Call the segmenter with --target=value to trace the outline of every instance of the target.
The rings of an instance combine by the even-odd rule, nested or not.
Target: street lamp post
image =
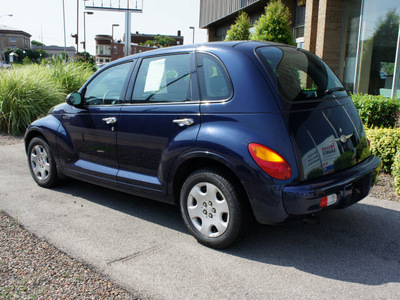
[[[90,11],[85,11],[84,14],[84,40],[83,44],[84,48],[84,52],[86,52],[86,23],[85,19],[86,20],[85,16],[87,15],[85,14],[91,15],[95,14],[94,13]]]
[[[64,0],[62,0],[63,14],[63,18],[64,34],[64,62],[66,62],[66,55],[67,57],[66,50],[66,33],[65,16],[65,5]]]
[[[195,27],[191,26],[189,28],[193,30],[193,43],[194,45],[195,31]]]
[[[77,49],[77,57],[79,54],[79,0],[77,0],[77,32],[75,37],[76,41]]]

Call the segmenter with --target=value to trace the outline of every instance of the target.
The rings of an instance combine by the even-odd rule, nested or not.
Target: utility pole
[[[143,13],[143,0],[122,0],[118,2],[118,6],[113,6],[112,0],[92,0],[90,4],[85,4],[85,9],[90,10],[116,11],[125,12],[125,55],[127,56],[131,54],[131,13]],[[136,5],[131,5],[134,1]],[[138,1],[139,3],[139,9],[138,6]]]
[[[63,10],[63,16],[64,32],[64,60],[66,63],[66,55],[67,57],[66,48],[66,33],[65,18],[65,9],[64,0],[62,0]]]

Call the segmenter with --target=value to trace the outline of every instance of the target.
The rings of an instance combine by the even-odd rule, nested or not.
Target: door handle
[[[186,118],[182,119],[177,119],[173,120],[173,124],[174,123],[181,127],[185,126],[189,126],[193,124],[194,122],[195,121],[191,118]]]
[[[107,118],[102,118],[102,122],[103,121],[107,124],[113,124],[117,122],[117,118],[115,117],[105,117]]]

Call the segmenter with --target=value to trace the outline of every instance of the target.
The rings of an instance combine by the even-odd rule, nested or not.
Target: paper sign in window
[[[160,59],[158,60],[150,61],[145,84],[144,92],[152,92],[157,91],[160,89],[164,75],[165,65],[165,59]]]

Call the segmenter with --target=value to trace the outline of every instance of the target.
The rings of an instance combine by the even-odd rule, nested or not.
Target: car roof
[[[158,55],[171,53],[182,52],[193,51],[199,48],[211,48],[215,49],[220,48],[233,48],[239,45],[241,46],[241,49],[252,50],[257,47],[264,46],[278,46],[282,44],[272,42],[256,41],[223,41],[221,42],[213,42],[194,44],[175,46],[170,47],[160,48],[153,50],[139,53],[122,58],[112,62],[110,65],[113,65],[114,63],[118,63],[135,59],[142,57]]]

